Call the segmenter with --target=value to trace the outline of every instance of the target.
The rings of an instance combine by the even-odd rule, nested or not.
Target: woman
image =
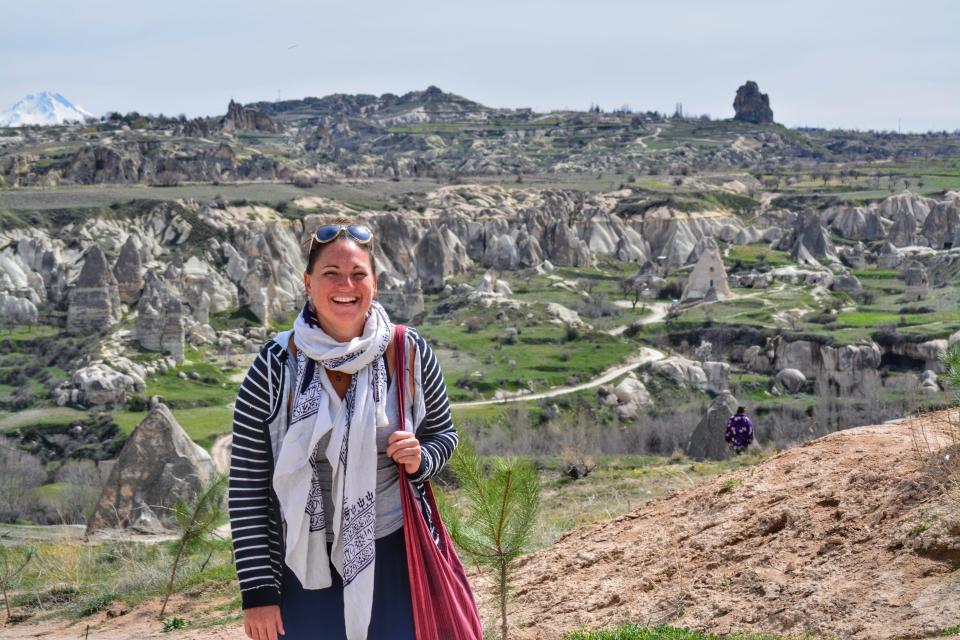
[[[406,382],[412,385],[406,423],[417,427],[414,433],[400,431],[394,373],[393,325],[375,298],[377,287],[370,228],[339,218],[335,223],[321,226],[312,237],[304,283],[308,298],[291,331],[282,332],[264,346],[241,386],[235,408],[230,476],[229,509],[246,635],[254,640],[322,638],[414,639],[400,501],[399,463],[415,486],[433,477],[446,464],[457,443],[441,371],[429,346],[413,330],[408,331]]]

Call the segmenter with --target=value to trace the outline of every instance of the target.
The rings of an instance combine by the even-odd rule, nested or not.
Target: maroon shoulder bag
[[[423,483],[423,498],[429,507],[432,522],[438,541],[434,539],[403,465],[400,463],[402,515],[416,640],[482,640],[482,629],[477,608],[464,570],[443,523],[429,482]],[[406,418],[406,326],[396,325],[394,334],[396,387],[399,401],[400,429],[407,431]]]

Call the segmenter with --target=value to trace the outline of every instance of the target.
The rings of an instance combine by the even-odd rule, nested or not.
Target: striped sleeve
[[[235,405],[229,483],[228,505],[235,561],[243,609],[280,603],[280,585],[276,575],[282,568],[282,553],[276,541],[277,524],[272,514],[271,489],[273,462],[267,427],[279,405],[277,401],[281,387],[282,364],[279,357],[282,349],[271,340],[264,347],[250,368],[239,390]]]
[[[414,482],[424,482],[437,475],[448,462],[458,442],[458,436],[453,424],[444,378],[437,359],[431,348],[419,334],[411,330],[411,334],[420,356],[420,368],[422,391],[426,409],[424,418],[416,428],[416,435],[421,444],[422,460],[420,470],[409,479]]]

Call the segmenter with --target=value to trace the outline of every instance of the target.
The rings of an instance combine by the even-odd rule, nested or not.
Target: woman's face
[[[335,340],[346,342],[362,334],[367,312],[376,293],[377,282],[376,274],[371,271],[371,259],[366,251],[350,239],[341,237],[324,248],[314,263],[312,272],[304,272],[304,282],[307,294],[313,304],[322,329]]]

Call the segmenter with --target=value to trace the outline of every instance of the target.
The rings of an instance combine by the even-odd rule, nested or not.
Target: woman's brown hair
[[[315,240],[316,229],[310,235],[306,242],[310,243],[309,253],[307,260],[306,272],[311,273],[316,262],[327,247],[345,238],[348,240],[353,241],[348,234],[344,234],[332,241],[327,243],[320,243]],[[375,275],[376,271],[373,249],[376,240],[373,236],[370,242],[365,244],[354,243],[369,254],[371,273]],[[331,221],[322,223],[320,226],[330,224],[347,226],[361,223],[351,218],[341,216]]]

